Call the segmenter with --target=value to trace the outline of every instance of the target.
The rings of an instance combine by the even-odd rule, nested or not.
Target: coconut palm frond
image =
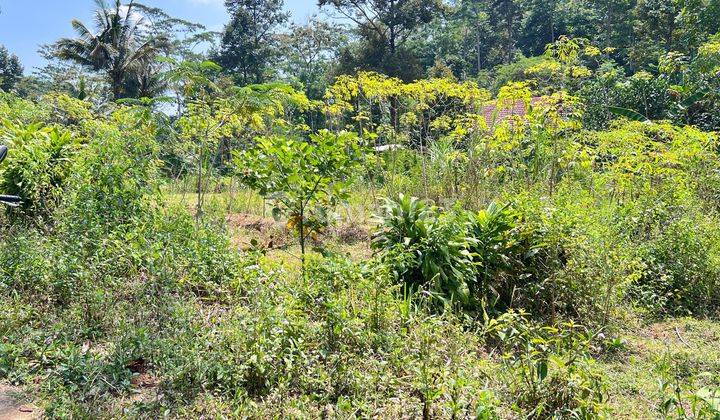
[[[86,26],[81,22],[77,20],[72,20],[71,25],[78,37],[89,42],[96,40],[96,35]]]
[[[73,60],[77,58],[80,58],[85,61],[90,61],[92,56],[91,52],[93,47],[90,43],[77,39],[61,39],[56,43],[57,55],[63,59]]]
[[[128,60],[133,61],[146,59],[148,57],[152,56],[153,58],[157,56],[161,51],[170,47],[170,40],[166,37],[161,36],[150,39],[141,45],[137,47],[133,54],[128,57]]]
[[[171,42],[165,37],[148,38],[145,28],[145,18],[138,11],[135,1],[131,0],[123,5],[123,0],[114,0],[110,6],[106,0],[94,0],[97,7],[94,18],[95,31],[80,21],[74,20],[71,24],[78,38],[73,39],[63,39],[56,43],[56,55],[63,59],[69,60],[93,69],[105,72],[116,99],[123,97],[128,90],[127,81],[136,79],[141,76],[148,80],[147,75],[130,74],[142,71],[148,72],[155,68],[151,65],[162,52],[171,48]],[[137,87],[138,83],[132,82],[131,90]]]

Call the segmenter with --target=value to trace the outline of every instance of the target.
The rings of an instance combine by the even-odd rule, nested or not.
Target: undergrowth
[[[452,170],[437,181],[394,178],[391,189],[371,169],[331,183],[332,167],[311,181],[301,197],[328,217],[310,231],[299,229],[302,257],[291,243],[279,247],[255,240],[240,248],[227,227],[230,206],[188,208],[166,195],[155,120],[138,118],[137,110],[120,108],[108,116],[89,118],[84,107],[62,110],[24,102],[17,105],[0,133],[18,159],[0,169],[0,188],[25,196],[23,207],[2,211],[0,231],[0,380],[29,390],[49,418],[268,417],[382,418],[597,418],[619,414],[617,380],[629,381],[619,367],[626,361],[660,383],[644,407],[654,417],[717,418],[718,354],[704,348],[707,364],[677,353],[650,361],[641,343],[627,344],[628,328],[678,316],[716,318],[720,300],[716,190],[718,169],[715,136],[689,128],[627,122],[606,133],[564,132],[565,150],[531,163],[529,134],[510,126],[467,148],[489,166],[482,201],[454,166],[435,163],[431,171]],[[371,225],[358,227],[374,232],[360,245],[373,248],[364,259],[332,250],[331,215],[345,181],[363,182],[383,200]],[[294,230],[306,214],[290,200],[285,205],[292,219],[275,221],[277,229]],[[420,173],[423,155],[404,149],[399,164]],[[449,178],[458,184],[442,193],[453,206],[432,201],[430,191],[441,191]],[[282,176],[266,199],[291,196]],[[408,192],[428,191],[424,199],[389,192],[402,185]],[[396,176],[378,159],[384,180]],[[310,171],[328,163],[321,153]],[[677,328],[678,346],[689,346]],[[511,145],[494,149],[491,143],[502,140]]]

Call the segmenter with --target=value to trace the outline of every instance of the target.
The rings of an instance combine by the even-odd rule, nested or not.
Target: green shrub
[[[301,322],[283,307],[272,308],[258,305],[246,308],[239,307],[224,315],[210,331],[197,318],[178,335],[163,337],[162,347],[166,353],[160,355],[159,366],[167,375],[166,385],[173,398],[190,399],[201,392],[206,391],[240,402],[245,398],[265,396],[273,389],[286,383],[295,370],[307,368],[302,359],[303,329],[296,323]]]
[[[37,103],[23,99],[13,94],[0,92],[0,114],[6,120],[12,121],[18,125],[27,125],[40,122],[50,123],[50,110],[45,103]]]
[[[717,252],[720,238],[715,221],[708,222],[692,217],[684,217],[670,223],[656,231],[654,236],[639,245],[639,251],[644,267],[642,274],[630,287],[629,296],[655,315],[681,316],[686,315],[716,315],[720,307],[720,261]]]
[[[40,298],[40,296],[47,295],[56,279],[53,275],[53,251],[48,240],[39,233],[33,230],[18,227],[6,232],[6,238],[0,242],[0,294],[7,295],[33,296],[38,301],[47,301],[47,298]]]
[[[194,295],[210,301],[223,300],[229,292],[241,292],[239,281],[242,267],[252,262],[251,258],[243,259],[241,255],[232,245],[225,226],[221,224],[204,223],[198,226],[193,218],[186,209],[171,207],[169,211],[158,216],[153,223],[152,230],[144,233],[150,237],[138,238],[139,245],[148,254],[143,264],[152,268],[159,280],[173,287],[178,287],[191,291]]]
[[[380,227],[373,237],[373,247],[392,268],[398,281],[406,285],[408,291],[415,292],[423,289],[442,301],[450,302],[454,300],[464,305],[470,303],[471,297],[469,283],[474,281],[474,270],[467,243],[473,239],[468,237],[464,218],[455,212],[443,212],[415,198],[400,195],[397,199],[386,199],[383,208],[383,215],[379,216]]]
[[[720,383],[717,376],[710,372],[696,372],[695,369],[688,368],[687,363],[680,354],[673,354],[667,353],[656,359],[655,370],[660,377],[659,382],[659,396],[660,400],[657,408],[660,415],[665,418],[702,419],[716,419],[720,417]]]
[[[7,194],[19,196],[22,200],[22,210],[29,217],[47,217],[55,209],[68,182],[81,146],[75,135],[58,127],[45,127],[40,123],[17,127],[6,120],[4,126],[0,128],[0,142],[8,144],[12,154],[0,171],[0,190]]]
[[[287,226],[299,236],[303,265],[305,261],[307,239],[316,237],[328,226],[331,219],[330,214],[339,202],[348,198],[349,194],[348,190],[352,176],[364,159],[364,151],[360,146],[357,134],[345,132],[334,134],[326,130],[311,135],[308,141],[289,139],[282,137],[258,138],[256,148],[236,154],[234,160],[242,183],[255,190],[273,205],[272,213],[276,219],[283,215],[288,219]]]
[[[503,311],[513,307],[525,307],[531,310],[540,307],[533,302],[543,298],[539,290],[548,274],[544,269],[549,265],[543,259],[546,253],[538,233],[523,222],[522,215],[508,206],[501,207],[492,202],[487,209],[479,212],[468,212],[469,226],[469,236],[474,239],[468,243],[476,269],[476,280],[473,292],[476,299],[484,303],[485,311]]]
[[[523,222],[521,216],[507,207],[502,208],[493,203],[487,209],[477,213],[467,212],[457,208],[447,212],[416,199],[401,195],[396,199],[385,199],[384,214],[378,217],[379,227],[373,238],[373,247],[394,272],[398,280],[411,291],[425,290],[444,302],[454,301],[469,310],[497,312],[513,307],[541,308],[535,302],[544,298],[542,288],[552,268],[548,261],[549,255],[541,242],[539,233]]]
[[[119,113],[114,116],[121,121],[112,124],[104,121],[90,122],[87,128],[93,140],[87,146],[82,158],[74,168],[67,195],[60,217],[65,224],[72,224],[95,239],[105,232],[127,226],[131,226],[151,212],[158,190],[158,174],[157,145],[152,135],[136,127],[128,115]]]
[[[530,193],[515,195],[515,211],[521,215],[523,231],[532,238],[534,254],[529,265],[529,283],[517,290],[518,297],[516,307],[524,308],[533,314],[540,314],[548,318],[574,319],[586,325],[607,326],[609,322],[626,315],[629,310],[625,298],[628,284],[637,279],[641,271],[641,264],[632,241],[625,234],[627,230],[622,206],[582,189],[571,183],[562,183],[553,197],[545,197]]]
[[[488,322],[486,330],[492,343],[496,345],[502,353],[504,373],[509,376],[510,391],[515,401],[514,408],[525,418],[596,418],[602,415],[605,409],[606,389],[603,375],[590,356],[590,347],[593,337],[581,326],[571,323],[567,323],[556,326],[543,326],[534,324],[527,319],[527,313],[512,311]]]

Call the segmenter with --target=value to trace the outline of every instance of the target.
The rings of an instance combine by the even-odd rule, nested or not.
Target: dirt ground
[[[0,420],[24,420],[39,419],[41,416],[40,410],[33,406],[32,405],[24,404],[20,397],[21,393],[19,389],[3,385],[0,385]]]

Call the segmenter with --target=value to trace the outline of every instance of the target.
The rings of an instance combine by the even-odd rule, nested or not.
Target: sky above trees
[[[37,53],[38,45],[54,43],[58,38],[72,36],[73,34],[70,22],[74,17],[86,22],[91,20],[94,5],[91,0],[0,0],[0,42],[12,53],[18,56],[26,70],[26,74],[32,73],[34,67],[42,66],[46,61]],[[227,22],[228,16],[222,0],[146,0],[141,2],[150,6],[162,8],[174,16],[203,24],[209,29],[220,31]],[[315,0],[285,0],[286,9],[292,12],[293,19],[302,22],[317,9]]]

